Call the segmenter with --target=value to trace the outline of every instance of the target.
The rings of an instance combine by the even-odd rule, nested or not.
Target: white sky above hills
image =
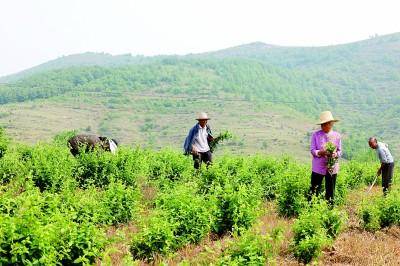
[[[400,31],[400,0],[278,0],[274,1],[262,0],[77,0],[0,0],[0,76],[16,72],[64,55],[90,51],[117,54],[127,53],[147,55],[195,53],[216,50],[251,42],[259,41],[271,44],[294,46],[315,46],[345,43],[365,39],[374,34],[381,35]]]

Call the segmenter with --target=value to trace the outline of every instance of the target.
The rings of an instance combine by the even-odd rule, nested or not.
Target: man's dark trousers
[[[394,163],[383,163],[382,166],[382,181],[383,193],[386,195],[392,182],[394,166]]]
[[[314,172],[312,172],[311,179],[311,186],[309,196],[309,202],[315,193],[318,197],[321,191],[322,180],[325,178],[325,191],[326,189],[325,197],[327,201],[331,204],[333,204],[336,182],[337,174],[330,175],[329,171],[326,175],[319,174]]]
[[[209,152],[200,152],[196,154],[193,154],[194,166],[195,169],[199,169],[201,165],[202,162],[206,163],[207,167],[208,166],[212,163],[212,155],[211,151],[207,151]]]

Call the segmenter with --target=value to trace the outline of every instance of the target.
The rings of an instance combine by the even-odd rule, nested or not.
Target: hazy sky
[[[12,73],[64,55],[89,51],[117,54],[126,53],[149,55],[162,54],[182,54],[215,50],[245,43],[259,41],[274,44],[312,46],[342,43],[365,39],[374,34],[386,34],[400,31],[400,0],[392,0],[281,0],[272,1],[264,0],[149,0],[0,0],[0,76]]]

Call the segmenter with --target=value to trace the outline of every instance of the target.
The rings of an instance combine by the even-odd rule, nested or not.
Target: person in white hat
[[[309,197],[309,201],[314,194],[320,195],[321,189],[322,181],[325,177],[325,197],[328,202],[332,204],[334,199],[334,195],[337,175],[339,170],[339,165],[337,161],[342,154],[341,135],[333,130],[333,124],[339,120],[333,118],[331,111],[325,111],[320,114],[320,120],[317,124],[321,126],[321,129],[313,133],[311,139],[310,151],[312,155],[312,167],[311,184]],[[327,150],[327,142],[334,148],[334,152]],[[328,165],[328,159],[331,163],[333,160],[333,165]]]
[[[186,155],[192,154],[194,162],[194,168],[199,169],[202,162],[206,163],[208,167],[212,162],[212,155],[209,144],[213,139],[212,133],[208,123],[209,118],[206,112],[201,112],[196,119],[198,122],[189,132],[189,133],[185,140],[184,147],[184,151]]]

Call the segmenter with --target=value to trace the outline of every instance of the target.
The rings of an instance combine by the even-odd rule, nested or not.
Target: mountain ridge
[[[88,52],[73,54],[59,57],[13,74],[0,77],[0,83],[9,83],[47,70],[58,69],[76,66],[95,66],[114,67],[138,64],[149,63],[169,58],[176,58],[180,59],[204,57],[242,57],[259,60],[268,60],[269,58],[265,58],[263,52],[269,53],[274,52],[278,52],[280,57],[283,57],[287,52],[292,51],[286,56],[297,56],[306,50],[310,51],[313,50],[317,51],[321,50],[340,49],[351,46],[355,47],[369,45],[379,42],[397,41],[400,42],[400,32],[389,34],[348,43],[322,46],[285,46],[270,44],[258,41],[208,52],[182,55],[163,55],[149,56],[125,54],[113,55],[108,53]]]

